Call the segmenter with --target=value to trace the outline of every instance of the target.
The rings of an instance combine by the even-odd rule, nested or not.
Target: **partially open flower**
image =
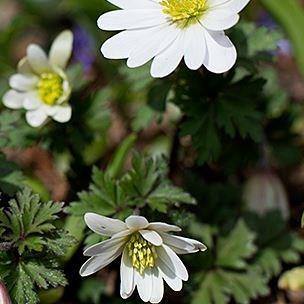
[[[187,270],[177,254],[184,254],[193,253],[207,250],[206,246],[195,240],[173,235],[169,233],[182,231],[179,227],[159,222],[149,223],[145,217],[139,216],[131,216],[127,218],[125,222],[116,219],[112,219],[92,213],[87,213],[85,216],[86,223],[91,230],[101,235],[110,237],[110,239],[95,245],[85,250],[84,255],[92,257],[81,267],[80,274],[83,276],[88,276],[100,270],[122,255],[120,272],[121,278],[121,296],[125,299],[131,296],[136,287],[141,298],[145,302],[158,303],[162,300],[164,292],[164,281],[175,291],[180,291],[182,288],[182,282],[188,280],[188,274]]]
[[[10,299],[6,288],[3,283],[0,282],[0,303],[3,304],[11,304],[11,300]]]
[[[73,35],[71,31],[67,30],[59,35],[55,40],[52,46],[48,58],[45,53],[38,45],[34,44],[29,45],[27,49],[27,55],[18,63],[18,73],[12,76],[9,82],[11,89],[3,96],[3,102],[6,107],[13,109],[18,109],[23,108],[27,110],[26,117],[27,121],[31,126],[36,127],[40,126],[50,117],[56,121],[63,123],[70,120],[72,112],[71,107],[68,102],[70,97],[71,91],[70,84],[65,73],[65,69],[72,53]]]
[[[250,177],[245,185],[244,190],[244,200],[247,205],[248,209],[262,215],[269,211],[278,210],[282,213],[283,218],[288,219],[290,214],[289,205],[287,194],[283,184],[279,177],[271,171],[267,170],[263,170],[254,174]]]
[[[104,56],[110,59],[128,59],[127,65],[132,68],[142,66],[152,59],[151,72],[152,77],[165,77],[175,70],[183,58],[188,68],[196,71],[203,65],[210,71],[216,73],[223,73],[227,71],[235,64],[237,56],[236,49],[224,31],[234,26],[239,20],[239,13],[251,0],[141,0],[137,1],[115,0],[107,0],[121,9],[103,14],[98,21],[99,28],[103,30],[116,31],[123,31],[105,42],[101,49]]]

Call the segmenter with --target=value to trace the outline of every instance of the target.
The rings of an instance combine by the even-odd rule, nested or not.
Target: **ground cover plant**
[[[303,231],[304,183],[304,38],[300,30],[304,25],[304,3],[299,0],[69,0],[1,0],[0,6],[0,304],[60,303],[65,304],[134,303],[221,304],[304,303]]]

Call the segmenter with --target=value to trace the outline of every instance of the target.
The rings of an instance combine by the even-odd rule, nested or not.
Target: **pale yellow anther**
[[[200,17],[204,14],[207,5],[206,4],[207,0],[163,0],[159,3],[163,6],[163,12],[170,17],[173,23],[176,23],[180,27],[185,27],[194,23],[199,22]]]
[[[43,73],[40,77],[40,79],[37,86],[39,96],[43,103],[44,103],[48,105],[55,105],[63,93],[63,80],[58,74],[52,73]]]
[[[155,266],[155,262],[157,258],[157,256],[155,248],[152,244],[146,241],[139,233],[134,233],[131,237],[129,241],[126,246],[128,250],[128,255],[130,256],[132,263],[133,267],[137,269],[141,274],[148,268],[152,268]]]

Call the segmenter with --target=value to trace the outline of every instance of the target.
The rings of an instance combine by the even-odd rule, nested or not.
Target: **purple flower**
[[[84,28],[80,26],[76,26],[73,31],[74,35],[73,57],[73,62],[76,63],[80,63],[83,65],[85,72],[87,72],[88,73],[91,69],[95,60],[94,45],[93,39],[92,38],[88,32]]]

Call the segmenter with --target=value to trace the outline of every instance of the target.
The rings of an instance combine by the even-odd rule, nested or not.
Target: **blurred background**
[[[162,81],[151,79],[148,65],[131,71],[123,61],[110,61],[103,58],[99,50],[101,45],[113,33],[101,32],[95,23],[100,14],[114,8],[104,0],[0,0],[0,97],[9,89],[8,78],[15,72],[18,61],[25,55],[27,44],[37,43],[47,50],[56,36],[64,29],[71,29],[74,34],[73,55],[68,73],[73,85],[72,99],[73,117],[70,123],[63,125],[52,123],[36,131],[26,125],[22,113],[14,114],[13,122],[7,122],[11,112],[0,105],[0,140],[6,140],[7,125],[18,131],[14,138],[16,145],[0,144],[5,160],[22,171],[24,183],[45,200],[65,201],[67,206],[72,202],[81,201],[78,192],[88,190],[91,179],[92,166],[104,171],[116,152],[127,147],[120,170],[125,171],[131,168],[132,148],[151,156],[166,155],[170,180],[187,190],[199,203],[196,207],[170,210],[165,217],[182,226],[192,235],[206,242],[210,249],[206,254],[185,259],[193,276],[182,295],[168,292],[165,302],[199,304],[258,303],[272,304],[304,303],[304,269],[303,265],[304,235],[301,229],[301,217],[304,205],[304,0],[252,0],[242,14],[242,21],[230,34],[239,52],[238,64],[228,75],[218,76],[203,72],[190,72],[181,67],[177,73]],[[40,292],[41,303],[122,303],[119,294],[118,264],[105,269],[92,278],[80,279],[78,270],[84,260],[82,256],[82,241],[87,232],[63,214],[60,222],[80,241],[63,263],[69,283],[67,287]],[[4,203],[11,197],[20,180],[16,171],[0,164],[0,184]],[[208,125],[199,125],[204,114],[212,117]],[[188,93],[191,103],[181,99],[181,92]],[[213,109],[208,101],[218,100],[219,107]],[[128,303],[141,303],[135,295]],[[195,83],[197,90],[191,90],[191,82]],[[217,96],[225,96],[225,102]]]

